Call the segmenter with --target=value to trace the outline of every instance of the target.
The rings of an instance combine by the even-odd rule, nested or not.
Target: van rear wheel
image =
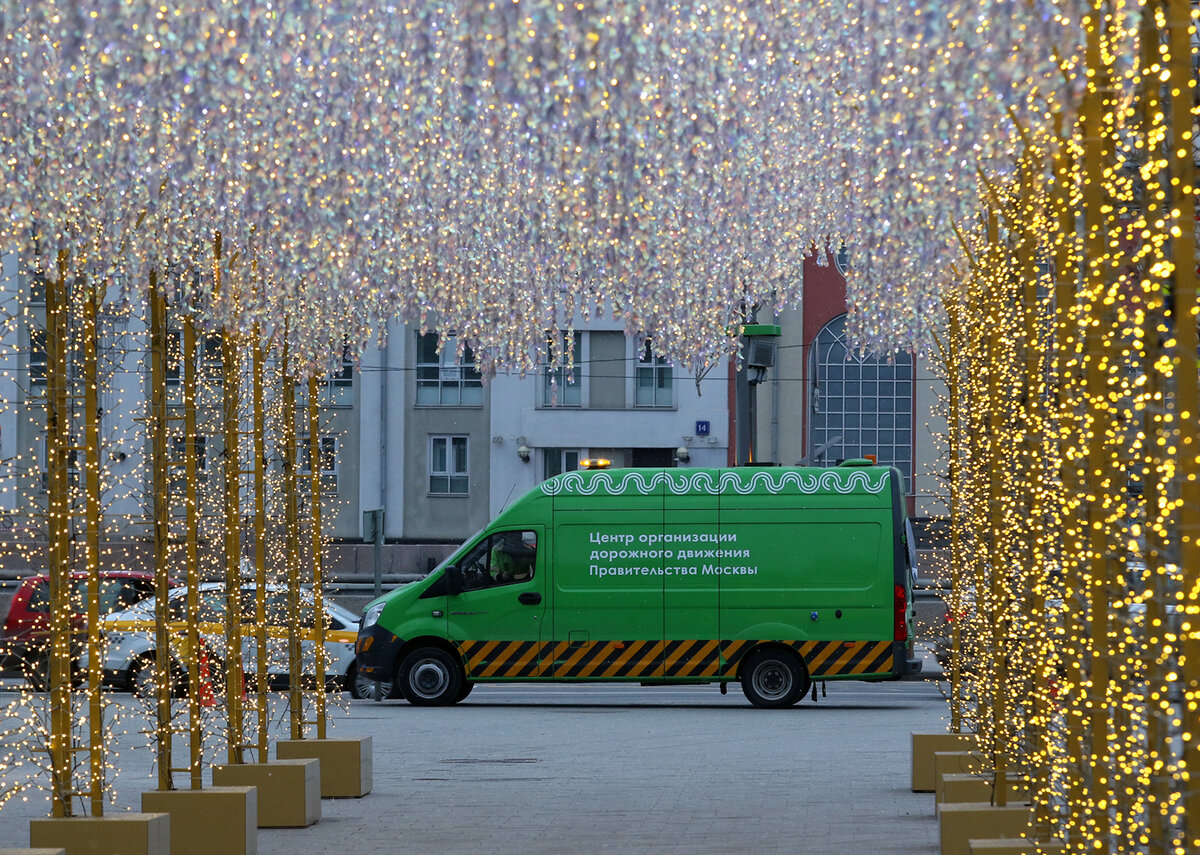
[[[753,705],[762,708],[785,708],[793,705],[802,698],[810,683],[805,667],[791,653],[776,649],[768,649],[755,652],[749,656],[742,667],[740,680],[744,694]]]
[[[405,697],[415,705],[447,705],[455,703],[465,696],[462,691],[465,679],[461,665],[451,654],[440,648],[429,647],[416,650],[404,658],[398,673],[398,679]]]

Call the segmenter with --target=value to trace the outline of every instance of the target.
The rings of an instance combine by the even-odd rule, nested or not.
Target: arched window
[[[819,332],[812,352],[813,370],[811,375],[809,459],[818,465],[873,454],[881,465],[895,465],[905,477],[906,493],[911,492],[912,473],[913,396],[914,392],[913,361],[911,354],[898,354],[890,360],[851,351],[846,342],[846,316],[842,315],[829,322]]]

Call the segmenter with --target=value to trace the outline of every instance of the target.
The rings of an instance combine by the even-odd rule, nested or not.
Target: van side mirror
[[[444,573],[449,595],[457,595],[462,593],[464,589],[463,577],[459,565],[446,566]]]

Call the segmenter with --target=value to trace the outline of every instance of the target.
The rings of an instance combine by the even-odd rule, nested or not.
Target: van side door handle
[[[536,592],[523,592],[518,597],[518,601],[523,604],[532,605],[540,604],[542,598],[541,594]]]

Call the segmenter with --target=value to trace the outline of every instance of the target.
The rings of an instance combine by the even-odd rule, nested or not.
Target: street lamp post
[[[766,371],[774,365],[777,346],[776,340],[781,334],[780,325],[751,323],[742,326],[743,368],[736,374],[735,385],[735,465],[742,466],[760,462],[757,452],[757,386],[765,379]]]

